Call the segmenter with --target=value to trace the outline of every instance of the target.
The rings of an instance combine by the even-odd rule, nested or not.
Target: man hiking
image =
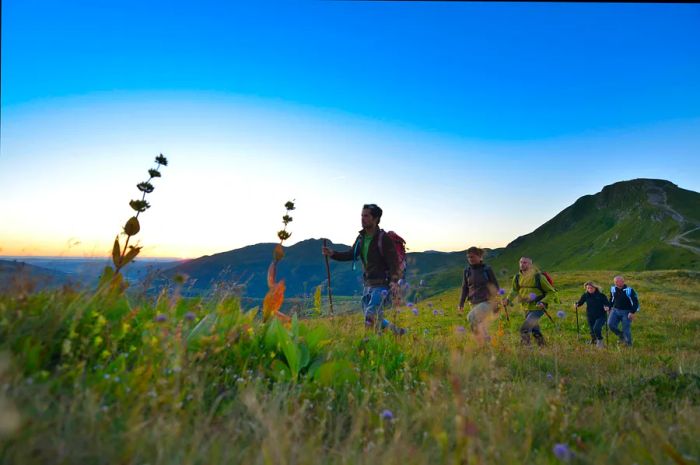
[[[639,310],[639,303],[637,294],[634,289],[626,285],[623,277],[618,275],[614,279],[614,286],[611,286],[610,301],[612,308],[608,320],[608,325],[611,331],[617,335],[621,342],[628,346],[632,346],[631,324],[635,317],[636,312]],[[620,323],[622,323],[622,331],[619,330]]]
[[[552,303],[559,303],[559,299],[555,289],[550,283],[546,276],[533,266],[531,258],[523,256],[519,261],[519,272],[513,277],[511,291],[504,300],[504,304],[508,305],[516,298],[526,310],[526,318],[520,329],[522,345],[529,345],[531,332],[539,346],[545,346],[545,341],[539,326],[539,320],[546,312],[547,307]]]
[[[473,246],[466,251],[468,264],[464,271],[463,276],[462,290],[458,307],[459,313],[463,311],[465,301],[467,297],[472,308],[467,317],[472,331],[480,344],[489,343],[490,339],[487,328],[490,317],[496,313],[498,306],[497,300],[499,285],[495,275],[491,267],[483,263],[484,250]]]
[[[361,260],[364,268],[363,278],[364,282],[362,305],[366,326],[381,331],[388,328],[396,334],[404,334],[407,330],[398,327],[384,319],[384,307],[391,304],[392,295],[397,295],[399,290],[398,282],[400,275],[398,255],[392,239],[378,226],[383,212],[376,204],[365,204],[362,209],[361,218],[362,229],[352,247],[346,251],[335,251],[327,247],[322,247],[322,253],[334,260],[341,261],[350,261]]]
[[[610,303],[606,295],[600,292],[599,288],[593,282],[589,281],[584,284],[584,292],[575,304],[576,309],[585,303],[588,323],[591,337],[591,343],[599,347],[603,347],[604,345],[602,333],[602,329],[606,323],[607,315],[606,313],[609,309]]]

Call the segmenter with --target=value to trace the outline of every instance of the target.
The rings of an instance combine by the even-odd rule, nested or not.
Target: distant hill
[[[28,291],[57,287],[70,282],[70,278],[66,273],[37,266],[27,264],[20,261],[0,260],[0,292],[22,289]]]
[[[263,297],[267,291],[266,273],[271,260],[274,243],[262,243],[189,261],[167,270],[165,274],[169,279],[178,274],[185,274],[189,279],[189,289],[195,293],[208,290],[217,282],[238,283],[245,286],[244,295],[251,297]],[[312,294],[316,286],[326,283],[327,277],[324,258],[321,254],[322,239],[309,239],[285,248],[285,258],[279,263],[278,277],[286,282],[288,296],[298,296]],[[464,261],[464,252],[445,252],[409,253],[407,257],[408,265],[407,277],[418,281],[447,266],[455,265]],[[356,270],[352,271],[352,262],[337,262],[330,259],[330,264],[333,292],[337,295],[351,295],[361,291],[362,283],[361,263],[357,263]],[[335,250],[345,250],[351,246],[343,244],[330,244]]]

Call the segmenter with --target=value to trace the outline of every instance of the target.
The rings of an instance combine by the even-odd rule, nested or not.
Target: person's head
[[[478,264],[482,262],[484,253],[483,249],[477,247],[473,246],[466,250],[467,259],[470,265],[474,265]]]
[[[363,228],[370,228],[377,227],[380,221],[383,212],[381,208],[375,204],[365,204],[362,209],[361,220]]]
[[[591,294],[592,294],[599,290],[598,286],[596,286],[593,282],[589,281],[585,283],[584,286],[585,291]]]
[[[625,283],[624,278],[621,276],[619,275],[614,277],[614,282],[615,286],[622,289]]]
[[[519,261],[519,268],[521,272],[527,272],[532,266],[532,259],[528,257],[521,257]]]

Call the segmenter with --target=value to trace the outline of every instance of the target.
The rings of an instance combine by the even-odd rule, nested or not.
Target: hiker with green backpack
[[[468,266],[464,269],[462,288],[458,309],[459,313],[463,312],[465,300],[469,300],[472,309],[467,316],[472,331],[479,343],[484,344],[491,341],[487,329],[489,320],[498,310],[498,297],[499,285],[496,277],[491,267],[483,262],[484,250],[477,247],[470,247],[467,251]]]
[[[516,299],[526,311],[526,318],[520,329],[522,345],[530,345],[530,334],[531,332],[539,346],[545,346],[545,341],[539,326],[539,319],[547,313],[547,309],[551,304],[560,303],[558,295],[550,280],[550,276],[533,266],[532,259],[528,257],[522,257],[519,261],[519,271],[513,278],[511,291],[504,300],[504,305],[508,305]]]
[[[392,304],[392,299],[397,300],[400,296],[400,288],[398,282],[405,270],[406,265],[405,250],[405,241],[393,231],[386,232],[378,227],[383,212],[381,208],[375,204],[365,204],[362,209],[361,218],[362,228],[352,247],[345,251],[336,251],[324,246],[322,250],[322,254],[334,260],[341,261],[353,261],[353,270],[358,259],[362,262],[364,270],[363,276],[364,284],[362,300],[362,305],[366,327],[375,329],[379,332],[387,328],[397,335],[405,334],[406,330],[395,325],[384,319],[384,309]]]

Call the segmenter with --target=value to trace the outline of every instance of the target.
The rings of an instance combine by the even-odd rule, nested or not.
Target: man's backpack
[[[383,243],[383,239],[385,234],[392,242],[395,248],[398,259],[398,271],[400,279],[404,277],[407,266],[406,249],[405,245],[406,241],[394,231],[390,231],[386,232],[382,229],[380,229],[378,237],[379,242],[378,243],[380,253],[384,258]]]
[[[630,302],[633,308],[634,306],[634,302],[632,298],[633,294],[637,297],[638,303],[636,311],[639,311],[640,309],[638,296],[635,290],[631,287],[628,286],[624,288],[624,294],[626,295]],[[614,299],[616,291],[617,287],[613,285],[612,287],[611,285],[611,295]]]
[[[488,271],[491,270],[490,266],[488,265],[484,265],[482,271],[484,277],[487,282],[491,281],[490,280],[490,277]],[[471,275],[473,269],[471,265],[467,266],[464,273],[465,273],[465,277],[468,279]]]

